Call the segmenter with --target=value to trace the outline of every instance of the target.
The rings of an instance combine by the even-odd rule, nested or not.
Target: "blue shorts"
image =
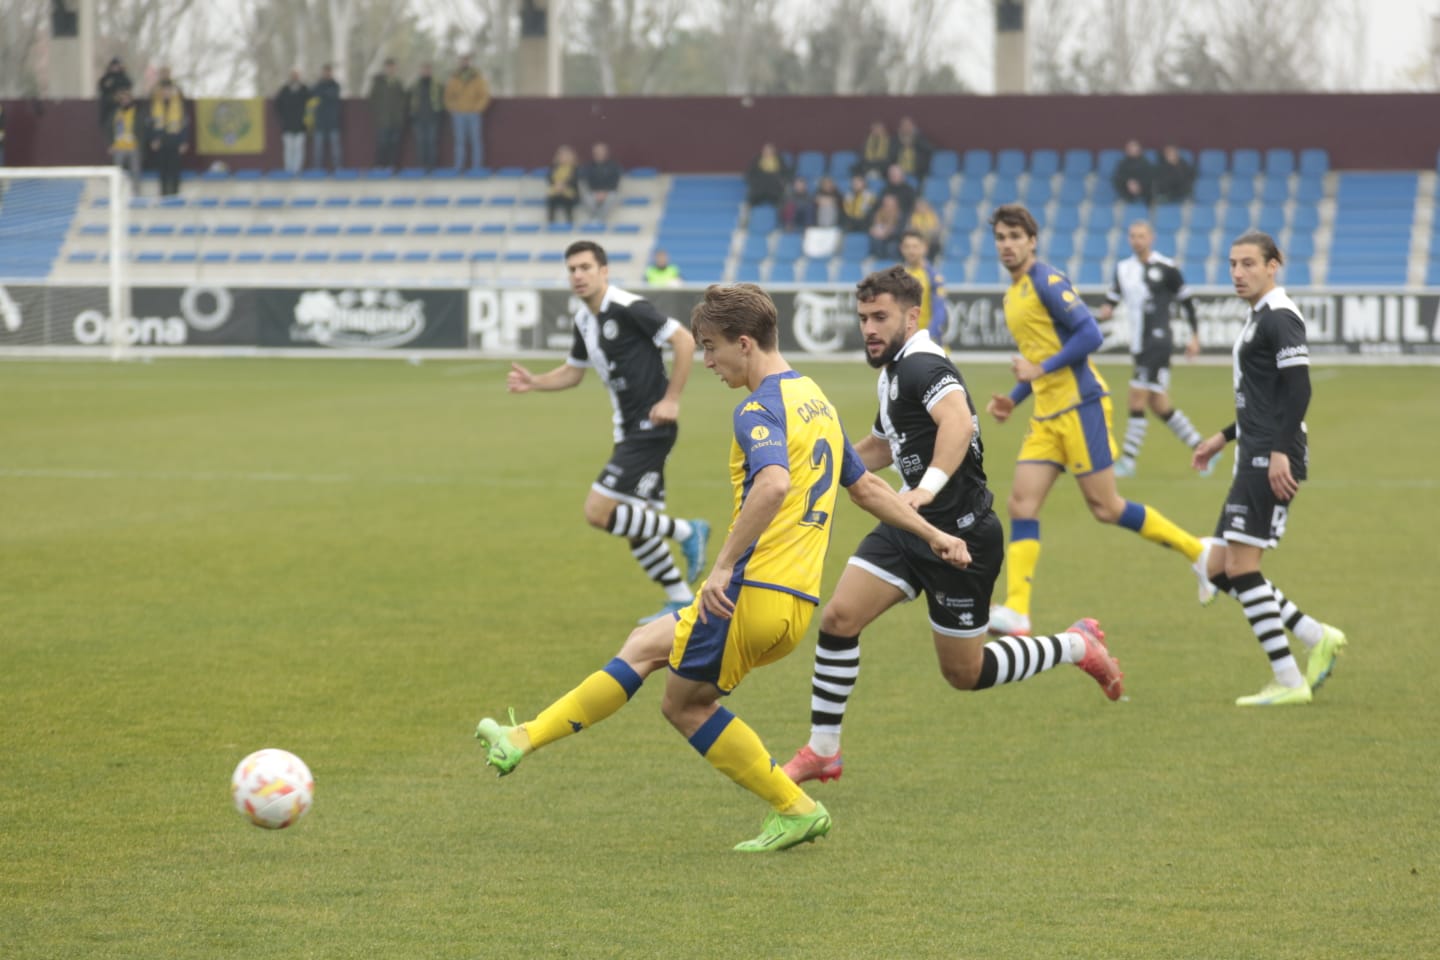
[[[678,614],[669,664],[674,673],[687,679],[711,683],[727,694],[754,668],[777,661],[790,653],[804,636],[816,606],[811,600],[774,589],[733,584],[726,592],[735,605],[733,617],[726,619],[707,613],[707,622],[699,621],[699,587],[696,600]]]

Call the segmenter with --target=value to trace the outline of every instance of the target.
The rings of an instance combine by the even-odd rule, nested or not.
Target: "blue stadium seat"
[[[1122,229],[1128,230],[1130,224],[1140,221],[1149,219],[1149,210],[1146,205],[1137,203],[1127,203],[1122,211],[1121,218],[1118,224]]]
[[[1324,181],[1322,175],[1302,175],[1296,184],[1294,196],[1297,202],[1306,204],[1317,203],[1323,199],[1324,193]]]
[[[1253,177],[1259,173],[1261,168],[1261,156],[1259,150],[1244,148],[1234,150],[1231,156],[1230,172],[1236,176]]]
[[[1286,214],[1283,206],[1276,204],[1267,204],[1262,206],[1256,222],[1260,230],[1269,233],[1272,237],[1277,236],[1286,228]]]
[[[1063,208],[1071,206],[1077,206],[1085,200],[1088,192],[1088,185],[1083,175],[1064,174],[1058,192],[1058,198]]]
[[[1022,202],[1039,216],[1043,207],[1049,203],[1053,196],[1052,179],[1047,176],[1039,176],[1032,174],[1028,179],[1025,190],[1022,195]]]
[[[1237,202],[1248,203],[1254,200],[1256,196],[1255,186],[1253,177],[1247,176],[1233,175],[1230,180],[1226,195],[1228,200],[1233,203]]]
[[[772,257],[777,260],[782,259],[794,260],[802,256],[803,234],[798,233],[783,233],[776,238]]]
[[[184,251],[172,251],[168,257],[168,262],[173,263],[195,263],[197,259],[197,254],[193,251],[186,250]]]
[[[1192,192],[1192,198],[1195,203],[1203,205],[1211,205],[1219,200],[1221,191],[1219,178],[1202,176],[1195,182]]]
[[[1001,173],[997,173],[990,187],[988,196],[991,206],[1018,201],[1019,196],[1018,176]]]
[[[1177,257],[1187,263],[1208,260],[1212,252],[1212,244],[1210,232],[1191,229],[1187,234],[1185,240],[1177,251]]]
[[[450,223],[445,226],[444,231],[447,235],[467,235],[472,234],[475,230],[475,225],[466,221],[461,223]]]
[[[277,197],[260,197],[255,202],[256,209],[267,209],[271,210],[283,208],[286,204],[285,198]]]
[[[348,236],[369,236],[374,234],[375,228],[373,224],[367,223],[348,224],[344,229],[344,233]]]
[[[1248,206],[1240,206],[1232,205],[1227,207],[1221,224],[1223,232],[1229,236],[1237,235],[1250,229],[1254,224]]]
[[[1315,252],[1314,234],[1312,232],[1292,229],[1291,234],[1286,245],[1282,250],[1288,262],[1294,260],[1309,260],[1314,256]]]
[[[933,152],[929,173],[932,178],[949,178],[959,171],[959,156],[955,150],[943,149]]]
[[[760,260],[743,259],[739,264],[734,278],[736,282],[749,283],[762,283],[761,264]]]
[[[493,250],[478,250],[472,252],[469,259],[473,262],[497,262],[499,258],[498,252]]]
[[[1092,230],[1085,233],[1080,248],[1080,253],[1083,258],[1090,260],[1101,260],[1108,256],[1110,251],[1110,233],[1106,231],[1096,231]]]
[[[1074,176],[1082,177],[1092,172],[1094,168],[1094,158],[1091,151],[1082,149],[1066,149],[1063,158],[1062,171],[1067,177]]]
[[[1316,208],[1297,204],[1293,210],[1291,220],[1291,227],[1296,230],[1313,231],[1319,227],[1319,214]]]
[[[99,257],[97,253],[93,251],[73,251],[67,257],[67,261],[71,263],[94,263],[99,262]]]
[[[1154,236],[1153,248],[1165,255],[1171,256],[1178,246],[1178,228],[1168,228],[1164,229],[1156,228]]]
[[[1051,231],[1067,231],[1072,232],[1079,228],[1079,208],[1075,206],[1062,204],[1057,210],[1055,217],[1051,225]]]
[[[220,264],[229,263],[231,259],[231,254],[229,251],[217,250],[212,251],[206,251],[202,256],[202,262],[208,264]]]
[[[767,234],[776,229],[778,225],[778,212],[774,206],[758,206],[751,209],[747,226],[747,232],[751,234]]]
[[[1067,261],[1075,254],[1074,233],[1067,231],[1057,232],[1051,231],[1047,237],[1044,248],[1044,254],[1046,258],[1056,261]]]
[[[269,263],[295,263],[298,259],[297,254],[293,251],[271,251],[266,258]]]
[[[1101,286],[1108,283],[1107,271],[1104,263],[1100,260],[1084,259],[1075,278],[1076,283],[1083,286]]]
[[[842,259],[836,271],[835,279],[837,283],[851,285],[859,282],[867,273],[865,262],[861,260]]]
[[[465,255],[463,251],[457,250],[442,250],[437,252],[435,258],[437,262],[446,263],[459,263],[464,261]]]
[[[1115,219],[1113,207],[1107,204],[1092,206],[1089,212],[1089,216],[1085,224],[1086,228],[1091,231],[1097,231],[1108,230],[1115,226]]]
[[[1124,156],[1123,151],[1116,149],[1104,149],[1097,154],[1095,171],[1099,180],[1108,182]]]
[[[945,177],[930,176],[925,182],[922,194],[938,211],[948,204],[951,193],[949,179]]]
[[[308,250],[301,254],[301,262],[306,263],[328,263],[331,259],[331,252],[324,250]]]
[[[827,161],[826,155],[820,151],[806,150],[799,153],[796,160],[794,171],[796,176],[803,177],[812,183],[826,173]]]
[[[426,250],[411,250],[403,253],[401,260],[406,263],[426,263],[430,261],[432,255],[430,251]],[[563,259],[563,255],[559,256]]]
[[[962,204],[977,204],[983,201],[985,197],[985,186],[983,176],[979,175],[965,175],[961,181],[959,188],[954,197]]]
[[[333,259],[335,263],[357,264],[364,261],[364,253],[357,250],[343,250],[335,253]]]
[[[1153,224],[1157,231],[1162,230],[1176,230],[1181,226],[1183,209],[1179,204],[1163,204],[1155,207],[1152,219]]]
[[[989,150],[971,149],[964,152],[962,159],[962,171],[967,178],[984,176],[992,171],[993,167],[992,155]]]
[[[975,231],[965,230],[952,231],[945,241],[944,246],[944,254],[947,259],[966,259],[972,251],[972,242]]]
[[[1060,171],[1060,158],[1058,153],[1051,149],[1041,149],[1031,152],[1029,169],[1032,176],[1051,177]]]
[[[1280,272],[1279,281],[1284,285],[1291,287],[1300,287],[1309,286],[1312,282],[1310,265],[1308,260],[1292,260],[1287,257],[1287,261]]]
[[[388,205],[392,207],[405,208],[412,208],[418,205],[419,198],[411,195],[404,195],[400,196],[393,196],[388,199]]]
[[[1322,176],[1329,171],[1330,164],[1327,150],[1318,148],[1313,148],[1300,151],[1298,171],[1303,176]]]
[[[1200,177],[1217,177],[1227,171],[1227,158],[1224,150],[1214,149],[1202,149],[1198,155],[1197,172]]]
[[[1004,149],[997,152],[995,171],[998,175],[1014,178],[1025,171],[1026,158],[1023,151],[1016,149]]]
[[[1295,172],[1296,162],[1293,151],[1286,149],[1271,148],[1266,151],[1264,157],[1264,171],[1268,174],[1274,176],[1287,176]]]
[[[829,174],[836,180],[837,184],[847,184],[858,159],[857,151],[850,150],[839,150],[831,153],[828,170]]]
[[[378,232],[379,236],[385,236],[392,237],[405,235],[407,231],[407,227],[403,224],[397,223],[388,223],[380,225]]]
[[[209,228],[206,224],[188,223],[181,226],[179,232],[180,236],[192,237],[203,236],[209,232]],[[307,228],[301,224],[300,228],[303,233]]]
[[[263,237],[275,235],[275,226],[268,224],[251,224],[244,229],[244,235],[251,237]]]
[[[796,276],[797,265],[793,262],[787,261],[772,263],[768,282],[776,284],[787,284],[799,282]]]
[[[1288,201],[1290,192],[1289,176],[1273,175],[1268,175],[1264,178],[1259,197],[1266,203],[1277,203],[1282,204]]]
[[[751,233],[746,235],[741,254],[742,258],[760,260],[765,258],[769,252],[770,234]]]

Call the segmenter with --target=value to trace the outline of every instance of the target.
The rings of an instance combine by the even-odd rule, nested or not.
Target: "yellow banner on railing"
[[[197,128],[196,149],[198,154],[259,154],[265,150],[265,100],[261,98],[196,98],[196,124]]]

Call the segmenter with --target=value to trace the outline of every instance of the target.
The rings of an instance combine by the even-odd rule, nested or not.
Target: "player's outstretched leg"
[[[500,777],[513,771],[527,754],[556,740],[578,733],[613,714],[626,704],[643,683],[644,677],[626,661],[616,657],[600,670],[593,673],[531,720],[518,725],[511,710],[509,725],[503,725],[492,718],[483,718],[478,725],[475,735],[486,751],[486,764],[496,768]],[[658,637],[662,632],[660,627],[650,627]],[[641,630],[636,632],[631,639],[643,637]]]
[[[1118,661],[1109,652],[1104,642],[1105,635],[1096,619],[1084,618],[1074,623],[1069,631],[1082,637],[1085,653],[1075,664],[1095,680],[1109,700],[1116,701],[1123,695],[1123,676]]]

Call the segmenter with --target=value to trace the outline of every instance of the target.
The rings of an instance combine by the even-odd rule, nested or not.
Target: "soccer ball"
[[[240,762],[233,774],[231,790],[235,808],[252,823],[265,829],[281,829],[292,825],[304,816],[313,804],[314,782],[311,772],[300,758],[284,750],[268,748],[251,753]]]

